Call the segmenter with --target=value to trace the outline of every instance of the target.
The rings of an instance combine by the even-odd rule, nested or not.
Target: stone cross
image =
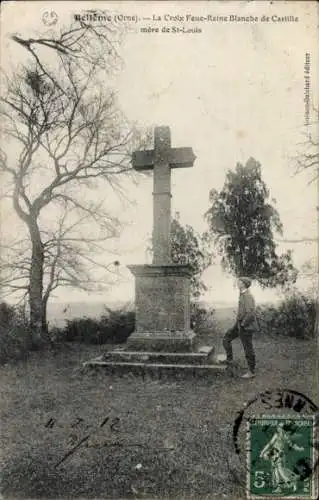
[[[154,150],[135,151],[132,156],[132,160],[133,168],[140,171],[147,170],[153,170],[154,187],[153,192],[153,235],[152,239],[153,249],[153,264],[159,265],[171,263],[171,250],[170,246],[171,234],[171,168],[192,167],[195,159],[193,151],[190,147],[171,148],[171,139],[169,127],[155,127],[154,136]]]

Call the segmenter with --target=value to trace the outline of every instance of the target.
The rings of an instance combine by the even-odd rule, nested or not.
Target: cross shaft
[[[192,148],[187,147],[179,148],[171,148],[171,137],[169,127],[155,127],[154,134],[154,150],[137,151],[133,153],[132,158],[133,168],[139,171],[148,170],[154,170],[153,181],[154,185],[153,192],[153,233],[152,237],[153,251],[153,264],[167,264],[171,262],[171,250],[170,246],[171,236],[171,169],[175,168],[192,167],[194,162],[195,158]]]

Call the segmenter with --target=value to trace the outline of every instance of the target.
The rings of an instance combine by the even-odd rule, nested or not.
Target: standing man
[[[252,340],[253,334],[256,328],[255,301],[250,292],[251,280],[246,277],[240,277],[238,280],[238,286],[240,293],[237,317],[235,325],[225,334],[223,341],[223,345],[226,352],[227,360],[226,362],[231,365],[233,361],[232,341],[236,338],[240,337],[244,350],[249,370],[241,378],[249,379],[255,377],[255,355]]]

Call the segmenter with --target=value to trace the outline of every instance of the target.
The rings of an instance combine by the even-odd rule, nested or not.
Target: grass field
[[[232,455],[231,431],[236,412],[243,407],[244,403],[258,392],[279,387],[297,390],[315,400],[315,343],[288,339],[270,339],[260,338],[255,340],[259,371],[255,381],[246,381],[223,374],[204,381],[198,380],[173,382],[151,381],[128,377],[122,378],[106,376],[102,373],[84,374],[79,371],[81,363],[98,354],[102,348],[70,344],[54,352],[33,353],[27,361],[1,367],[1,440],[2,492],[3,498],[162,498],[198,499],[203,498],[244,498],[242,490],[231,470],[228,460]],[[236,342],[234,351],[244,369],[244,361],[241,346]],[[84,443],[58,466],[58,462],[82,439]],[[230,315],[218,318],[224,325],[232,321]],[[98,432],[84,440],[96,428]]]

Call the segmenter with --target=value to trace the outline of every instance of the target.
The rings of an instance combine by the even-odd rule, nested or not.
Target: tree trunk
[[[52,340],[50,336],[49,331],[47,319],[47,307],[49,295],[45,294],[42,300],[42,339],[46,341],[47,343],[52,344]]]
[[[319,302],[317,297],[316,302],[316,310],[315,327],[315,337],[317,340],[317,346],[319,351]]]
[[[48,330],[47,315],[47,302],[44,298],[42,301],[42,330],[43,334],[48,334]]]
[[[43,331],[42,324],[43,310],[42,305],[43,283],[43,276],[44,254],[39,228],[36,219],[34,218],[29,225],[29,229],[32,246],[29,291],[30,319],[30,325],[33,332],[35,334],[36,340],[41,340]]]

